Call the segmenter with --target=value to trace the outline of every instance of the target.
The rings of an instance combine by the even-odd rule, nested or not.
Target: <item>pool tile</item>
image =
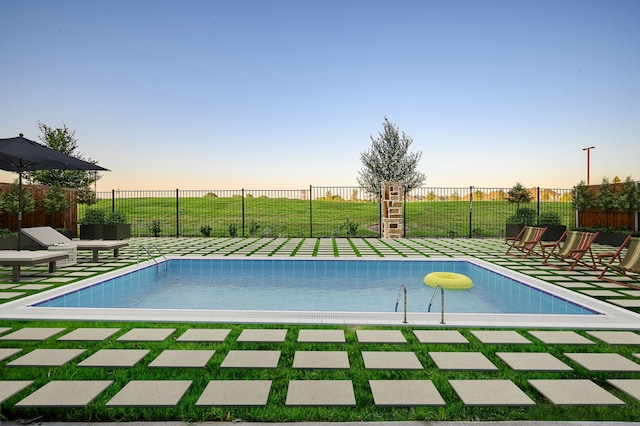
[[[400,330],[356,330],[357,338],[360,343],[376,343],[380,344],[391,343],[407,343],[406,339]]]
[[[640,379],[608,379],[607,382],[619,389],[628,394],[640,402]]]
[[[589,331],[586,333],[608,344],[613,345],[640,345],[640,334],[630,331]]]
[[[449,382],[456,393],[466,406],[526,406],[535,405],[535,402],[528,396],[510,380],[449,380]]]
[[[472,330],[471,332],[477,339],[486,344],[531,344],[531,341],[530,341],[516,331],[508,330]]]
[[[143,349],[101,349],[96,352],[84,360],[78,363],[78,367],[121,367],[125,368],[132,367],[148,354],[151,351]]]
[[[0,348],[0,361],[4,360],[22,351],[22,349],[20,348]]]
[[[246,329],[242,331],[237,339],[237,342],[264,342],[273,343],[284,342],[288,329]]]
[[[296,351],[294,356],[293,365],[293,369],[349,369],[350,367],[347,351]]]
[[[578,379],[538,380],[537,380],[531,379],[528,381],[534,388],[555,405],[566,405],[570,406],[577,405],[624,405],[624,402],[602,388],[590,380]]]
[[[444,400],[434,385],[431,380],[369,380],[371,390],[374,400],[375,406],[442,406],[446,405]]]
[[[287,395],[285,405],[288,406],[355,406],[356,403],[352,380],[289,380]]]
[[[107,339],[120,330],[120,328],[79,328],[74,330],[69,333],[62,336],[57,339],[59,341],[102,341]]]
[[[486,356],[479,352],[429,352],[430,356],[440,370],[472,370],[493,371],[497,371],[498,369]]]
[[[424,368],[417,357],[414,352],[386,352],[380,351],[376,352],[372,351],[362,351],[362,355],[364,362],[365,369],[382,369],[399,370],[416,369],[421,370]]]
[[[190,387],[192,382],[191,380],[132,380],[125,385],[117,394],[106,403],[106,407],[169,407],[176,406]]]
[[[107,380],[69,380],[67,381],[53,381],[49,382],[14,405],[17,407],[85,407],[91,402],[108,387],[114,382]]]
[[[181,336],[177,338],[177,341],[182,342],[223,342],[227,337],[232,329],[187,329]]]
[[[163,341],[173,333],[177,329],[171,328],[133,328],[117,339],[119,341],[131,341],[135,342],[146,341]]]
[[[300,343],[344,343],[345,339],[344,330],[333,330],[329,329],[325,330],[319,329],[303,329],[299,331],[298,340],[296,340]]]
[[[1,403],[12,397],[29,386],[33,383],[33,381],[27,380],[0,380],[0,403]]]
[[[160,355],[151,362],[148,366],[154,368],[165,368],[169,367],[182,368],[204,368],[214,354],[215,350],[164,350]]]
[[[425,343],[436,344],[469,344],[469,342],[458,330],[413,330],[413,332],[420,343],[427,344]]]
[[[529,331],[527,332],[544,343],[549,344],[578,345],[592,345],[596,343],[573,331]]]
[[[565,353],[564,355],[585,368],[590,371],[597,372],[605,372],[640,371],[640,364],[639,364],[616,353]]]
[[[8,363],[7,366],[23,366],[46,367],[55,367],[64,365],[80,355],[86,351],[83,349],[36,349]]]
[[[222,368],[277,368],[281,352],[282,351],[270,350],[230,350],[220,366]]]
[[[13,332],[0,337],[0,340],[17,340],[34,341],[45,340],[65,330],[65,328],[32,327],[24,327],[26,328],[19,329]]]
[[[569,366],[549,353],[525,352],[497,352],[496,355],[502,359],[510,368],[516,371],[572,371],[573,369]]]
[[[208,384],[196,403],[196,406],[262,406],[266,405],[271,387],[272,380],[212,380]]]

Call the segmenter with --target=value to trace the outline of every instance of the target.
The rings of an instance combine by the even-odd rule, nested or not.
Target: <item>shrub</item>
[[[560,217],[557,213],[553,212],[544,212],[540,214],[540,215],[537,222],[538,224],[551,225],[561,225],[561,221]]]
[[[348,237],[352,237],[356,236],[359,225],[355,222],[351,221],[350,218],[345,218],[344,222],[340,225],[339,229],[345,231]]]
[[[159,237],[160,233],[162,232],[160,220],[154,220],[149,228],[152,233],[154,237]]]
[[[537,214],[535,210],[530,208],[520,208],[516,210],[515,214],[507,218],[507,224],[526,225],[530,226],[536,223]]]
[[[236,223],[230,223],[228,227],[229,236],[233,238],[237,236],[237,225]]]
[[[126,214],[116,211],[112,211],[107,214],[105,219],[105,223],[111,225],[125,224],[127,223],[127,219]]]
[[[202,226],[200,229],[201,234],[205,237],[209,237],[211,233],[212,229],[212,227],[208,225],[204,225],[206,226]]]
[[[43,201],[43,206],[46,213],[50,214],[65,210],[69,208],[69,203],[67,200],[66,194],[59,185],[55,185],[46,194]]]
[[[81,219],[80,223],[84,225],[97,225],[106,223],[106,218],[105,211],[97,208],[87,208],[85,212],[85,216]]]
[[[249,228],[249,235],[252,237],[256,236],[261,226],[259,222],[254,219],[254,220],[251,221]]]

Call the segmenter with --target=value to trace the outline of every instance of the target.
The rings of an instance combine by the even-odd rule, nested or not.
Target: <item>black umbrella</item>
[[[26,171],[45,170],[59,169],[64,170],[98,170],[107,171],[109,170],[97,165],[65,154],[33,141],[25,138],[21,133],[19,137],[0,139],[0,170],[17,172],[19,176],[18,221],[18,249],[21,248],[20,241],[22,214],[22,173]]]

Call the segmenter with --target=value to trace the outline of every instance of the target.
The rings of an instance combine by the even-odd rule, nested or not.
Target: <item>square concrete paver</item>
[[[640,401],[640,379],[608,379],[607,381],[612,385],[633,397],[635,399]]]
[[[465,405],[474,406],[524,406],[535,405],[535,402],[530,398],[510,380],[449,380],[449,382],[456,393]]]
[[[298,340],[299,343],[341,343],[345,342],[345,336],[343,330],[328,330],[304,329],[299,331]]]
[[[472,370],[497,371],[498,369],[486,356],[479,352],[429,352],[429,354],[439,369],[444,370]]]
[[[70,380],[68,381],[53,381],[49,382],[14,405],[17,407],[85,407],[109,386],[113,381],[105,380],[94,381],[88,380],[76,381]]]
[[[143,341],[163,341],[173,333],[176,330],[172,328],[135,328],[130,330],[122,336],[117,339],[119,341],[132,341],[136,342]]]
[[[165,350],[149,364],[149,367],[156,368],[176,367],[189,368],[204,368],[215,352],[214,350]]]
[[[357,338],[360,343],[378,343],[382,344],[387,343],[407,343],[406,339],[400,330],[356,330]]]
[[[21,352],[23,350],[20,348],[0,348],[0,361],[1,361],[10,357],[17,353]]]
[[[565,353],[564,355],[585,368],[590,371],[598,372],[629,371],[640,371],[640,364],[639,364],[616,353]]]
[[[101,349],[96,352],[84,360],[78,363],[78,367],[132,367],[148,354],[151,351],[142,349]]]
[[[24,380],[6,380],[0,381],[0,403],[1,403],[10,398],[19,392],[31,385],[34,381]]]
[[[596,343],[573,331],[529,331],[530,334],[544,343],[549,344],[579,345],[591,345]]]
[[[109,407],[138,407],[142,406],[153,407],[169,407],[177,405],[188,389],[193,381],[190,380],[131,380],[112,398],[105,405]]]
[[[260,342],[273,343],[284,342],[288,329],[246,329],[242,331],[237,339],[237,342]]]
[[[282,351],[268,350],[230,350],[220,366],[222,368],[277,368],[281,352]]]
[[[24,292],[7,291],[4,291],[0,292],[0,300],[6,300],[21,296],[25,294]]]
[[[24,327],[26,328],[19,329],[13,332],[0,337],[0,340],[17,340],[34,341],[45,340],[65,330],[65,328],[32,327]]]
[[[19,290],[42,290],[54,286],[51,284],[27,284],[19,286],[15,289]]]
[[[516,331],[508,330],[473,330],[471,332],[477,339],[486,344],[531,344],[531,341],[530,341]]]
[[[528,381],[534,388],[555,405],[624,405],[624,402],[602,388],[590,380],[578,379],[544,380],[538,380],[530,379]]]
[[[468,344],[469,342],[459,331],[455,330],[413,330],[414,334],[420,343],[443,344]]]
[[[350,380],[290,380],[289,382],[285,406],[355,406],[356,404],[352,381]]]
[[[7,366],[27,366],[50,367],[55,367],[64,365],[84,352],[86,351],[83,349],[36,349],[8,363]]]
[[[196,403],[196,406],[263,406],[267,403],[272,381],[270,380],[215,380],[210,381]]]
[[[369,382],[375,405],[380,406],[439,406],[446,405],[444,400],[434,385],[430,380],[370,380]]]
[[[347,351],[296,351],[294,357],[293,364],[293,368],[298,369],[349,369],[350,367]]]
[[[611,345],[640,345],[640,334],[630,331],[590,331],[586,333],[602,341]]]
[[[510,368],[516,371],[572,371],[572,368],[549,353],[507,352],[497,352],[496,355],[502,359]]]
[[[362,355],[366,369],[393,369],[397,370],[414,369],[422,369],[424,368],[414,352],[394,352],[372,351],[363,351]]]
[[[57,339],[59,341],[102,341],[107,339],[120,330],[120,328],[78,328],[62,336]]]
[[[620,306],[628,308],[639,308],[640,306],[640,299],[606,299],[606,303],[607,302]]]
[[[223,342],[227,337],[232,329],[188,329],[179,337],[177,339],[178,342]]]

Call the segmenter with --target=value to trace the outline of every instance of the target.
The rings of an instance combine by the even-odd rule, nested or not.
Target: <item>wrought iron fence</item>
[[[90,208],[124,212],[132,226],[132,236],[154,236],[152,228],[156,224],[156,235],[167,236],[308,237],[342,237],[347,236],[380,237],[381,208],[379,200],[359,187],[310,187],[296,190],[115,190],[97,193],[97,203]],[[417,188],[405,194],[404,211],[405,237],[504,237],[506,218],[515,213],[516,205],[506,202],[506,193],[511,188],[478,188],[471,186],[458,188]],[[571,189],[545,189],[533,188],[534,201],[526,206],[536,210],[538,214],[551,211],[558,214],[564,224],[571,228],[575,222],[571,199]],[[80,220],[88,206],[80,205],[78,213]]]

